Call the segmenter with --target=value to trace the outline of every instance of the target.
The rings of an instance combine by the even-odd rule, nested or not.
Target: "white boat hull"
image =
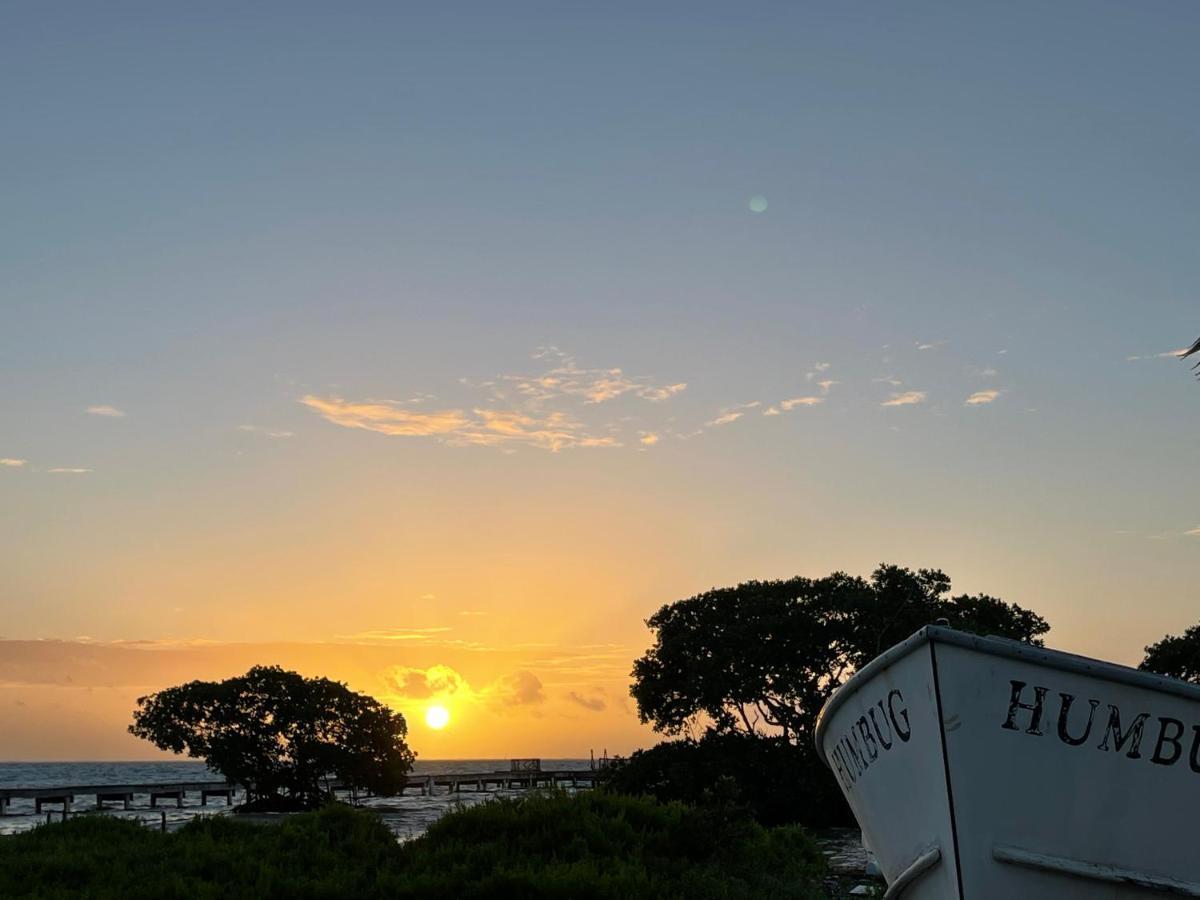
[[[817,730],[818,750],[834,772],[889,885],[888,897],[909,900],[1141,900],[1153,896],[1200,896],[1200,846],[1197,842],[1200,799],[1200,688],[1099,661],[931,626],[884,654],[843,686],[823,709]]]

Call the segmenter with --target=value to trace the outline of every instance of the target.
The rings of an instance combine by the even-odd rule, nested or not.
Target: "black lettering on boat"
[[[868,712],[873,725],[881,747],[886,751],[891,749],[893,745],[893,731],[888,719],[887,715],[883,708],[883,701],[881,700],[877,705],[880,711],[882,718],[888,729],[888,737],[885,741],[878,722],[875,717],[875,706],[871,707]]]
[[[871,733],[867,718],[864,716],[858,720],[857,725],[858,730],[863,739],[863,744],[871,762],[878,758],[879,752],[874,737]]]
[[[896,737],[902,742],[908,742],[912,735],[912,725],[901,691],[892,689],[886,697],[867,707],[866,713],[851,723],[828,754],[835,772],[848,791],[868,769],[890,750],[897,746]]]
[[[846,770],[841,755],[840,747],[836,747],[830,755],[833,762],[835,771],[838,775],[843,785],[848,788],[853,784],[854,779]]]
[[[1030,724],[1026,730],[1027,735],[1042,735],[1040,725],[1047,688],[1034,686],[1035,699],[1033,703],[1029,704],[1021,702],[1022,691],[1027,686],[1025,682],[1011,680],[1011,695],[1007,718],[1002,727],[1008,730],[1021,730],[1015,723],[1019,710],[1023,709],[1031,712]]]
[[[1140,745],[1143,738],[1144,724],[1149,717],[1149,713],[1140,713],[1135,719],[1126,732],[1122,733],[1120,711],[1115,705],[1109,704],[1110,713],[1107,727],[1102,741],[1097,748],[1107,752],[1110,735],[1114,741],[1114,751],[1120,753],[1127,741],[1131,743],[1130,749],[1126,755],[1131,759],[1140,759]]]
[[[1160,765],[1173,765],[1182,755],[1183,749],[1179,739],[1185,731],[1184,724],[1180,720],[1168,717],[1157,717],[1160,724],[1159,732],[1151,762]],[[1169,757],[1163,754],[1164,747],[1168,744],[1172,745],[1172,751]],[[1170,736],[1167,735],[1168,725],[1174,729],[1174,734]]]
[[[1071,736],[1068,728],[1070,709],[1075,699],[1073,695],[1060,692],[1061,704],[1057,728],[1059,739],[1070,746],[1079,746],[1086,742],[1091,733],[1095,712],[1099,704],[1098,700],[1092,699],[1088,701],[1090,707],[1086,727],[1082,735],[1077,738]]]
[[[846,745],[855,761],[861,771],[865,771],[869,763],[865,753],[864,753],[859,745],[859,739],[853,724],[846,735],[844,740]]]
[[[902,693],[897,689],[893,689],[889,694],[887,700],[891,721],[896,733],[902,742],[908,742],[911,736],[911,727],[906,706],[902,706],[898,714],[893,701],[898,699],[903,703]],[[904,720],[904,728],[902,729],[897,718],[899,714]]]

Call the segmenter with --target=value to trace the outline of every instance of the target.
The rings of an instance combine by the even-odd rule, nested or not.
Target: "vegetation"
[[[689,737],[634,754],[611,778],[610,789],[695,802],[719,772],[734,777],[741,794],[763,822],[796,821],[811,825],[850,822],[850,813],[832,777],[812,747],[817,716],[829,696],[852,674],[884,650],[939,619],[961,630],[1040,644],[1050,625],[1036,613],[987,595],[951,595],[951,580],[940,571],[881,565],[868,580],[838,572],[824,578],[745,583],[731,588],[716,589],[662,607],[646,622],[656,635],[653,647],[634,664],[632,692],[642,720],[666,735]]]
[[[827,776],[811,745],[796,745],[780,737],[756,736],[738,732],[709,732],[698,740],[688,738],[662,742],[649,749],[636,751],[629,759],[618,760],[606,771],[604,790],[635,796],[652,796],[661,801],[676,801],[701,805],[708,802],[714,785],[726,780],[726,788],[763,825],[776,825],[800,822],[811,827],[853,825],[853,817],[834,779]]]
[[[258,808],[313,808],[328,798],[328,778],[339,779],[344,785],[390,796],[401,791],[415,756],[405,742],[407,727],[403,716],[368,696],[350,691],[345,685],[323,678],[310,679],[278,667],[255,666],[244,675],[219,682],[194,681],[139,699],[130,732],[154,743],[157,747],[204,760],[212,770],[249,789]]]
[[[611,898],[789,898],[811,900],[822,897],[823,856],[802,832],[793,828],[763,829],[736,806],[719,800],[702,809],[591,792],[574,796],[557,793],[494,801],[448,814],[419,839],[402,847],[374,814],[334,805],[289,818],[276,827],[213,818],[195,820],[176,833],[162,834],[134,823],[96,815],[48,826],[0,842],[0,865],[6,896],[36,898],[218,898]]]
[[[798,577],[786,581],[748,582],[732,588],[717,589],[661,607],[646,623],[655,633],[655,645],[634,664],[632,693],[642,719],[661,732],[676,736],[705,723],[716,732],[775,734],[800,745],[811,742],[815,720],[826,699],[859,667],[922,627],[944,618],[953,628],[1038,643],[1050,626],[1033,612],[986,595],[950,597],[951,581],[942,571],[882,565],[867,580],[839,573],[818,579]]]
[[[1200,623],[1189,628],[1180,636],[1167,635],[1158,642],[1145,648],[1145,656],[1139,667],[1143,670],[1195,683],[1200,683]]]

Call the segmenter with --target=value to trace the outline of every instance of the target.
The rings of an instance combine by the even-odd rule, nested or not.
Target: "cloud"
[[[925,351],[940,348],[948,344],[948,340],[940,340],[942,341],[930,342],[917,342],[916,346],[919,351]]]
[[[535,353],[535,359],[551,359],[554,364],[537,374],[501,374],[476,384],[462,377],[458,384],[478,393],[468,408],[459,407],[436,410],[406,408],[413,402],[374,399],[348,400],[339,396],[304,395],[299,401],[334,424],[395,436],[431,438],[449,446],[490,446],[509,451],[524,445],[556,452],[564,449],[620,447],[621,419],[597,422],[593,408],[625,396],[657,405],[685,390],[685,382],[658,384],[643,376],[627,376],[620,368],[582,369],[573,358],[551,347]]]
[[[1185,536],[1200,537],[1200,527],[1197,527],[1184,532]]]
[[[346,641],[371,643],[380,642],[402,642],[407,641],[418,642],[431,640],[435,636],[451,631],[451,627],[445,626],[430,627],[395,630],[378,629],[338,636],[340,640]]]
[[[95,405],[87,407],[86,412],[91,415],[116,418],[122,418],[126,416],[125,412],[111,405]]]
[[[27,460],[16,458],[0,458],[0,466],[14,468],[27,466]]]
[[[521,395],[541,402],[566,398],[580,399],[586,404],[602,404],[627,394],[656,403],[667,400],[686,389],[687,383],[654,384],[647,376],[629,376],[620,368],[581,368],[575,358],[553,347],[543,347],[533,354],[533,359],[552,360],[557,363],[544,372],[533,375],[507,374],[497,376],[497,382],[512,384]]]
[[[810,370],[805,373],[805,379],[811,381],[818,375],[827,371],[831,368],[831,364],[827,362],[819,362],[814,364]]]
[[[739,411],[730,411],[732,412],[723,413],[706,423],[708,426],[720,426],[732,423],[743,416],[745,412]]]
[[[55,474],[84,474],[94,471],[90,468],[78,467],[55,467],[47,470],[48,473]]]
[[[781,414],[779,409],[775,406],[771,406],[764,410],[763,415],[766,416],[777,416]]]
[[[761,401],[753,401],[751,402],[732,407],[728,407],[720,411],[719,415],[705,424],[708,426],[720,426],[729,424],[739,419],[744,415],[746,410],[756,408],[761,405]]]
[[[641,432],[640,434],[639,443],[646,446],[652,446],[660,442],[659,435],[653,432]]]
[[[824,403],[824,398],[813,396],[800,396],[781,401],[779,405],[782,410],[787,411],[791,411],[797,407],[804,406],[808,407],[820,405]]]
[[[920,391],[911,391],[902,393],[893,393],[892,396],[881,404],[884,407],[895,407],[913,405],[919,404],[925,402],[927,398],[926,392]]]
[[[570,691],[567,696],[569,700],[588,710],[595,712],[603,712],[606,708],[606,702],[601,696],[589,697],[581,695],[575,691]]]
[[[396,695],[410,699],[428,699],[435,696],[448,697],[470,688],[462,676],[453,668],[438,664],[423,670],[401,666],[395,666],[384,674],[384,682]]]
[[[454,697],[458,700],[502,708],[538,705],[546,700],[542,682],[533,672],[523,669],[501,677],[480,689],[473,688],[462,674],[448,665],[438,664],[424,669],[400,665],[392,666],[381,675],[387,689],[397,697],[410,700],[422,700]]]
[[[487,611],[469,610],[460,610],[458,615],[466,617],[482,617],[488,615]]]
[[[294,432],[282,430],[277,430],[251,425],[244,424],[238,426],[239,430],[245,432],[264,436],[275,439],[282,439],[294,437]]]
[[[508,706],[520,706],[541,704],[546,699],[541,681],[532,671],[522,670],[510,675],[504,676],[485,689],[485,695],[492,701]]]
[[[327,420],[342,427],[363,429],[391,436],[406,436],[419,437],[451,434],[468,426],[471,420],[460,410],[451,409],[432,412],[415,412],[400,408],[394,402],[386,401],[375,402],[367,401],[361,402],[347,401],[339,397],[322,398],[312,395],[305,395],[300,402],[319,413]]]
[[[985,390],[972,393],[965,401],[965,405],[972,406],[984,405],[992,403],[1001,395],[1002,391],[998,390]]]
[[[817,382],[823,393],[828,393],[832,386],[839,384],[842,382],[832,379],[827,379]]]
[[[889,375],[872,379],[873,383],[884,383],[894,387],[899,387],[904,383],[894,376]]]

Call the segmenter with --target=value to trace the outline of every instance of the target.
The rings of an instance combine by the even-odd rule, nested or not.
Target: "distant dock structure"
[[[150,809],[158,809],[161,802],[173,802],[176,808],[182,808],[188,795],[199,796],[200,806],[207,806],[210,799],[221,798],[230,807],[239,796],[245,797],[245,788],[240,785],[215,780],[163,783],[157,782],[0,788],[0,816],[12,815],[11,805],[14,800],[33,800],[35,815],[41,815],[44,807],[51,806],[65,815],[88,808],[77,804],[77,800],[92,799],[91,809],[107,809],[109,804],[120,804],[122,810],[133,810],[135,798],[146,797]],[[594,760],[589,768],[571,769],[542,769],[540,758],[512,759],[508,770],[469,772],[444,771],[408,775],[399,793],[417,790],[423,796],[433,795],[441,789],[450,795],[466,790],[480,793],[508,790],[569,787],[576,789],[594,787],[604,766]],[[354,803],[372,795],[354,789],[337,781],[330,781],[328,787],[333,796],[341,795]]]

